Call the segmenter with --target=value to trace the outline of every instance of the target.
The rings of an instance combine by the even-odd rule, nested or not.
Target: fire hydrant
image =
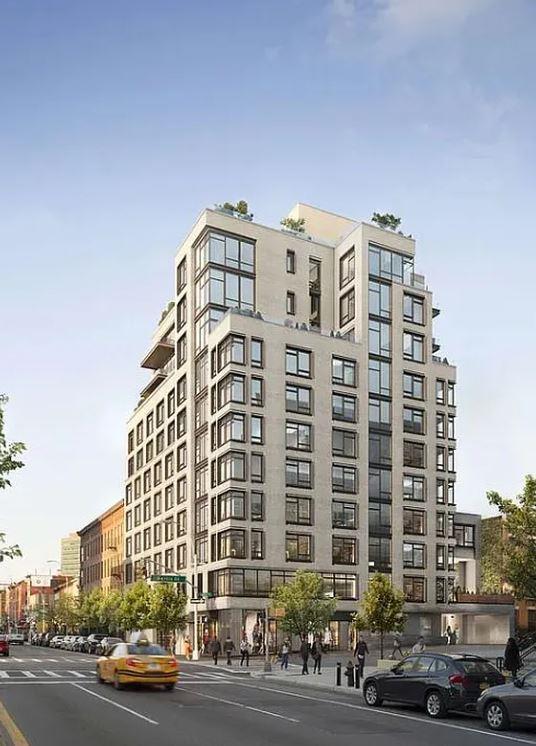
[[[353,688],[354,686],[354,665],[352,661],[349,661],[346,667],[344,674],[347,678],[347,686]]]

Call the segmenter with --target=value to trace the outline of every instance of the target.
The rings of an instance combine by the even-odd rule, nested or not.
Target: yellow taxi
[[[116,689],[123,689],[126,684],[154,685],[161,685],[168,690],[172,690],[178,678],[178,661],[162,647],[151,643],[147,640],[138,640],[137,642],[129,643],[122,642],[114,645],[102,656],[97,661],[96,668],[97,680],[101,683],[112,683]]]

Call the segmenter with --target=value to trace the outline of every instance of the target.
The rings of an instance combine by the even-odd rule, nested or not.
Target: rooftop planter
[[[229,202],[225,202],[222,204],[215,204],[215,210],[229,215],[230,216],[249,221],[253,221],[253,213],[248,212],[248,203],[244,200],[240,200],[236,205]]]
[[[285,217],[279,222],[283,226],[281,230],[284,232],[299,236],[310,240],[311,236],[305,233],[305,218],[294,219],[289,217]]]

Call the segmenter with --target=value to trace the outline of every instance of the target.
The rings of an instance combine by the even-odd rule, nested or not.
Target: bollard
[[[502,657],[497,657],[496,660],[496,666],[501,673],[503,670],[504,662],[504,658]]]
[[[337,661],[336,670],[336,686],[341,686],[341,663]]]
[[[347,676],[347,686],[353,688],[354,686],[354,666],[352,662],[353,661],[349,661],[346,668],[345,673],[346,678]]]

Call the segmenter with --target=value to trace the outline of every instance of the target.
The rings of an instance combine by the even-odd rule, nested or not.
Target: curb
[[[362,690],[344,686],[336,686],[328,684],[310,685],[300,680],[296,680],[293,678],[283,678],[273,674],[261,672],[252,674],[250,678],[259,679],[276,683],[292,686],[312,692],[316,690],[321,691],[326,691],[352,697],[363,697]]]

